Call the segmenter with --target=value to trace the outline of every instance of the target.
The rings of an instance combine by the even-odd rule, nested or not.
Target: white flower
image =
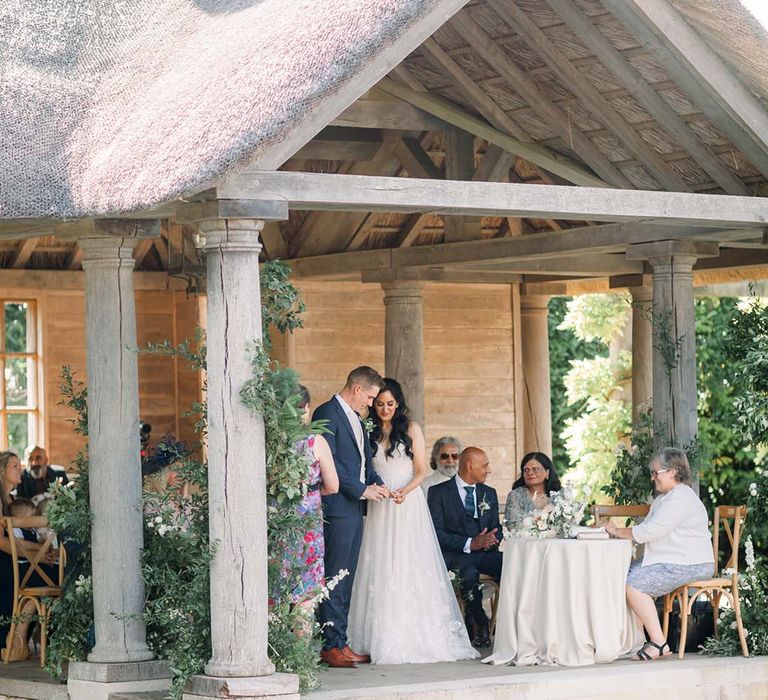
[[[754,482],[749,485],[749,492],[752,497],[756,497],[758,495],[758,491],[757,484]]]
[[[750,535],[745,542],[745,560],[748,571],[754,568],[756,562],[753,543]]]
[[[456,573],[455,571],[449,570],[448,573],[449,580],[452,582],[456,580]]]
[[[160,524],[164,521],[163,520],[162,516],[159,515],[154,518],[154,522],[158,524]]]
[[[163,524],[161,524],[158,528],[158,534],[161,536],[165,536],[165,535],[170,529],[167,525]]]

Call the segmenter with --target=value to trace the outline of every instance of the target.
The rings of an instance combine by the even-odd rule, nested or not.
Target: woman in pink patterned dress
[[[339,481],[330,448],[322,435],[311,435],[298,441],[295,446],[298,453],[304,454],[311,463],[307,492],[297,508],[298,515],[318,514],[312,527],[308,529],[301,543],[292,551],[287,552],[285,563],[288,569],[299,569],[300,574],[290,594],[291,602],[302,609],[306,616],[311,619],[314,613],[313,599],[325,582],[324,565],[324,549],[321,496],[336,493],[339,487]],[[300,401],[299,406],[304,412],[304,420],[308,423],[310,397],[307,388],[299,384]]]

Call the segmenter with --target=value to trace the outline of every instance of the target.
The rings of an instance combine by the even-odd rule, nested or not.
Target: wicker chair
[[[692,581],[676,589],[665,596],[664,605],[663,632],[666,639],[669,626],[669,616],[672,611],[674,601],[678,600],[681,622],[680,626],[679,659],[684,657],[686,641],[688,617],[691,613],[694,602],[702,595],[706,595],[712,605],[715,635],[718,633],[719,611],[719,603],[722,595],[728,599],[735,614],[738,635],[743,656],[749,656],[741,614],[738,587],[738,554],[742,526],[747,514],[747,506],[718,506],[715,510],[713,528],[713,548],[716,571],[719,564],[719,537],[721,524],[725,532],[731,550],[724,568],[731,571],[729,576],[714,577],[710,579]]]

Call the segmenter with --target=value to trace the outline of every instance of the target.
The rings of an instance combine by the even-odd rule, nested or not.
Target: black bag
[[[706,599],[699,599],[694,603],[688,622],[685,652],[698,652],[701,645],[710,637],[714,636],[714,622],[711,603]],[[669,621],[669,628],[667,641],[671,650],[675,653],[679,651],[680,628],[680,616],[678,602],[675,599]],[[664,596],[656,600],[656,605],[660,621],[663,625]]]

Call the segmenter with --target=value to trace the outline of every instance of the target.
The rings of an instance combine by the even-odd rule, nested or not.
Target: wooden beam
[[[428,268],[421,270],[409,271],[406,278],[410,280],[439,283],[490,284],[506,284],[519,283],[522,279],[521,274],[506,272],[482,271],[466,271],[455,269]],[[404,278],[397,269],[386,269],[378,271],[364,271],[361,275],[361,281],[365,283],[376,283],[396,281]]]
[[[252,167],[260,169],[276,169],[291,157],[300,148],[314,137],[321,127],[327,125],[379,80],[387,74],[422,42],[444,24],[451,16],[465,5],[468,0],[443,0],[432,4],[403,31],[398,32],[394,40],[368,60],[362,63],[351,80],[336,83],[326,99],[317,100],[288,138],[279,140],[256,159]]]
[[[597,120],[605,124],[609,131],[627,147],[638,160],[663,187],[675,191],[692,191],[684,182],[638,133],[633,130],[622,117],[564,55],[559,52],[554,44],[518,5],[498,0],[488,0],[492,9],[536,51],[560,80],[590,111]]]
[[[534,82],[522,71],[481,27],[472,20],[468,13],[464,12],[459,25],[458,20],[451,21],[453,26],[482,58],[521,96],[548,125],[568,145],[604,180],[614,186],[630,189],[634,187],[630,180],[623,175],[560,109],[543,96]]]
[[[83,253],[82,249],[75,242],[74,246],[67,259],[64,266],[66,270],[76,270],[80,268],[82,263]]]
[[[461,130],[446,134],[445,159],[445,173],[446,179],[465,181],[471,180],[475,172],[475,165],[474,136]],[[444,238],[445,242],[476,239],[481,237],[482,230],[480,217],[465,217],[445,216],[444,221]]]
[[[565,276],[590,277],[618,274],[641,274],[645,268],[641,261],[627,260],[622,253],[595,253],[586,251],[578,256],[567,256],[545,259],[528,259],[524,261],[507,261],[502,263],[480,264],[464,264],[455,269],[470,270],[474,272],[501,272],[525,274],[553,274]]]
[[[547,0],[548,4],[567,24],[585,45],[591,50],[602,65],[616,75],[638,101],[691,157],[729,194],[748,195],[748,190],[741,181],[697,136],[689,127],[685,120],[645,81],[642,75],[589,20],[575,3],[558,0]]]
[[[25,267],[35,249],[40,241],[40,238],[29,238],[20,242],[12,255],[9,266],[14,269],[20,269]]]
[[[134,248],[133,254],[135,269],[138,269],[153,246],[154,240],[149,238],[145,238],[140,240]]]
[[[83,290],[85,285],[85,273],[81,270],[41,270],[29,269],[23,270],[1,269],[0,274],[0,287],[7,289],[12,288],[58,290]],[[163,272],[133,271],[134,290],[141,291],[165,291],[171,289],[182,290],[186,289],[186,281],[173,279]]]
[[[460,215],[505,216],[605,221],[645,220],[651,222],[730,228],[764,228],[768,222],[768,202],[765,198],[648,191],[550,186],[509,183],[490,183],[287,172],[240,173],[221,185],[218,191],[219,197],[246,198],[284,201],[295,209],[334,210],[338,211],[431,212]]]
[[[674,8],[670,3],[663,0],[605,0],[605,7],[628,27],[664,70],[687,94],[719,130],[723,132],[764,175],[768,175],[768,113],[737,76]]]
[[[322,253],[330,250],[346,248],[365,219],[368,213],[358,211],[349,213],[343,216],[330,216],[319,211],[310,213],[288,244],[288,257],[295,257]],[[384,141],[371,161],[347,164],[346,170],[352,175],[368,175],[374,173],[383,172],[393,175],[397,172],[398,163],[392,152],[392,144]],[[331,224],[332,219],[335,232],[334,236],[318,238],[317,232],[326,232]]]
[[[372,159],[380,146],[381,138],[378,131],[335,127],[326,127],[315,138],[304,146],[295,154],[294,158],[310,160],[316,159],[346,161],[367,161]]]
[[[411,88],[388,79],[384,79],[378,84],[381,89],[442,119],[458,128],[473,134],[538,166],[558,175],[575,184],[595,187],[609,186],[596,175],[576,162],[549,149],[514,138],[459,108],[449,101],[435,95],[415,91]]]
[[[474,263],[500,263],[504,261],[540,260],[578,255],[622,252],[631,244],[670,239],[683,240],[698,240],[703,230],[697,227],[651,226],[646,224],[626,223],[582,227],[562,232],[549,232],[509,238],[501,238],[423,246],[405,249],[372,250],[299,259],[290,262],[298,276],[326,276],[372,269],[395,268],[409,268],[464,265]]]
[[[452,128],[449,124],[409,104],[400,101],[386,100],[359,99],[355,102],[330,123],[335,126],[352,128],[415,131],[442,131]]]
[[[442,179],[441,169],[435,164],[416,138],[408,137],[392,136],[384,139],[390,142],[395,156],[406,171],[410,177],[430,179]]]

